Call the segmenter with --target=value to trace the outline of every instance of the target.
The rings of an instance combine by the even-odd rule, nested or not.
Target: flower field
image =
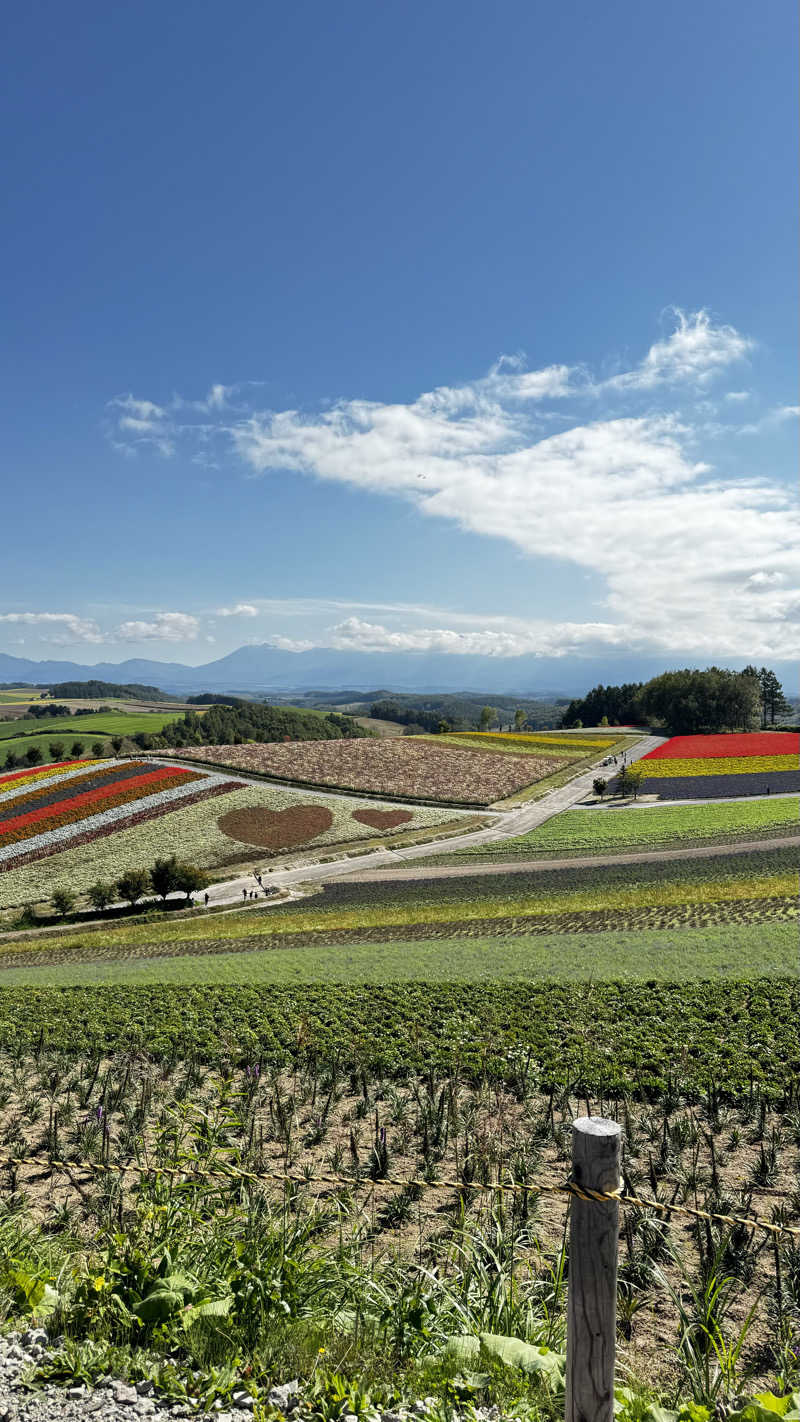
[[[0,849],[0,906],[9,907],[48,898],[57,888],[82,893],[98,880],[116,879],[125,871],[176,852],[199,867],[210,870],[247,861],[256,862],[284,850],[356,842],[396,831],[434,828],[453,819],[452,812],[419,807],[380,809],[368,802],[330,800],[323,805],[304,795],[236,782],[207,772],[185,772],[187,788],[151,794],[139,810],[128,804],[66,827],[37,847],[30,839]],[[59,767],[50,767],[49,781],[63,785],[64,796],[87,763],[58,775]],[[0,781],[0,815],[9,802],[1,798],[5,785]],[[34,783],[43,784],[40,771]],[[34,776],[27,771],[26,785]]]
[[[772,731],[740,734],[674,737],[642,758],[638,766],[645,793],[658,795],[665,800],[697,800],[783,793],[800,790],[799,735]]]
[[[433,800],[456,805],[486,805],[503,798],[552,773],[557,765],[545,755],[498,756],[415,738],[388,738],[381,740],[347,740],[190,747],[180,752],[181,758],[189,758],[235,770],[256,772],[297,783],[367,792],[406,799]]]
[[[521,750],[532,749],[545,751],[548,747],[564,750],[573,750],[580,754],[594,750],[598,751],[607,750],[621,738],[618,734],[592,736],[544,733],[466,731],[468,732],[450,732],[447,738],[456,741],[467,741],[502,748],[517,747]]]
[[[39,862],[102,837],[118,833],[121,829],[163,815],[177,806],[226,792],[230,785],[220,776],[192,772],[183,767],[139,761],[73,761],[4,776],[0,782],[0,882],[4,899],[13,881],[8,877],[26,865]]]
[[[697,735],[675,736],[649,753],[643,760],[726,758],[749,756],[769,756],[800,755],[800,734],[787,732],[749,732],[736,734]]]

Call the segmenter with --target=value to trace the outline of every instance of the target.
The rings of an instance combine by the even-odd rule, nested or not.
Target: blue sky
[[[138,655],[200,663],[246,642],[576,656],[617,653],[677,660],[788,660],[797,655],[796,401],[794,167],[795,7],[680,0],[670,6],[509,3],[221,5],[30,4],[8,17],[0,114],[5,132],[3,305],[4,553],[0,583],[0,651],[97,662]]]

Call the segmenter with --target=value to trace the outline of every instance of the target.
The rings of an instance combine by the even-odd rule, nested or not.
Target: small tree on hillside
[[[43,759],[43,755],[41,749],[35,745],[30,745],[25,752],[25,760],[30,765],[36,765],[41,763]]]
[[[608,715],[603,715],[600,720],[599,725],[602,727],[608,727],[609,723]]]
[[[165,858],[157,858],[150,871],[150,882],[153,892],[165,901],[169,893],[177,890],[181,887],[178,882],[179,866],[176,855]]]
[[[56,740],[50,742],[48,748],[50,757],[53,762],[57,762],[63,760],[65,752],[65,746],[63,741]]]
[[[51,901],[52,906],[60,916],[65,916],[73,911],[75,907],[75,897],[73,893],[67,889],[62,888],[55,891],[52,896]]]
[[[516,732],[520,732],[523,728],[526,722],[526,714],[524,710],[520,708],[516,708],[514,716],[514,728]]]
[[[83,756],[84,750],[84,741],[75,739],[70,748],[70,753],[72,757],[79,758]]]
[[[602,777],[596,777],[593,781],[593,792],[602,800],[606,792],[608,784],[607,780]]]
[[[121,735],[116,735],[111,738],[111,745],[114,751],[115,755],[119,755],[124,743],[124,739]]]
[[[99,881],[91,886],[88,891],[88,897],[92,907],[101,912],[113,902],[115,894],[114,886],[110,884]]]
[[[483,706],[480,716],[480,730],[486,732],[492,724],[497,720],[497,712],[496,708],[489,706]]]
[[[130,869],[118,878],[116,882],[116,889],[120,898],[133,906],[150,890],[150,876],[147,870],[141,869]]]
[[[92,743],[92,755],[96,758],[103,758],[105,751],[105,747],[102,741],[97,740]]]
[[[208,880],[207,875],[196,866],[188,864],[178,864],[177,869],[175,888],[180,891],[185,893],[188,901],[194,892],[198,892],[206,887]]]

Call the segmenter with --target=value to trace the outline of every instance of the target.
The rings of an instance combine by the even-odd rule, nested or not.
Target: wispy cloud
[[[737,433],[741,435],[758,435],[786,423],[797,419],[800,414],[800,407],[793,405],[779,405],[767,411],[759,420],[747,423],[738,428]]]
[[[676,323],[674,329],[666,338],[653,344],[638,367],[631,371],[611,378],[603,383],[606,388],[637,390],[650,390],[659,385],[687,382],[705,386],[724,368],[743,359],[754,349],[754,342],[740,333],[732,326],[715,324],[707,311],[687,314],[673,307],[671,311]]]
[[[800,638],[791,620],[800,579],[798,514],[783,485],[764,476],[729,476],[700,456],[702,441],[718,437],[723,425],[708,422],[709,383],[754,353],[754,341],[702,312],[674,314],[673,327],[628,371],[600,381],[582,368],[553,365],[529,373],[521,356],[503,356],[482,379],[459,386],[442,386],[406,404],[346,399],[313,413],[290,409],[219,415],[213,437],[253,474],[289,471],[411,501],[423,516],[444,519],[472,533],[499,538],[538,560],[558,559],[605,580],[602,620],[576,624],[552,616],[514,635],[526,645],[619,645],[711,657],[794,656],[800,649]],[[445,625],[432,623],[412,633],[388,627],[378,619],[340,618],[330,636],[343,645],[423,635],[442,649],[461,645]],[[469,643],[513,654],[502,628],[494,640],[473,627]],[[786,579],[767,599],[752,578],[761,573]],[[778,406],[769,419],[775,424],[797,413],[792,406]],[[569,426],[553,434],[551,421],[566,414]],[[721,402],[735,419],[737,401]],[[726,428],[732,437],[741,427],[732,421]]]
[[[95,621],[69,613],[35,612],[26,611],[0,614],[0,623],[17,624],[38,628],[42,640],[58,645],[66,645],[83,642],[97,645],[106,639]]]

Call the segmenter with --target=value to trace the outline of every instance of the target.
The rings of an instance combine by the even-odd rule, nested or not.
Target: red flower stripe
[[[119,783],[112,784],[74,795],[70,795],[57,805],[33,810],[15,820],[15,825],[21,826],[35,823],[57,808],[58,812],[66,812],[88,806],[98,805],[102,808],[102,802],[112,799],[120,788]],[[201,777],[197,774],[170,769],[156,769],[131,778],[124,782],[125,788],[138,791],[144,787],[154,785],[167,779],[175,783],[181,783],[189,779]],[[0,838],[5,831],[0,821]]]
[[[58,807],[48,807],[8,822],[4,828],[0,828],[0,844],[6,845],[77,822],[90,816],[118,806],[152,793],[157,793],[186,783],[186,777],[173,774],[161,777],[151,774],[133,781],[125,782],[123,787],[117,786],[104,787],[103,791],[90,793],[76,797],[76,803],[64,802]],[[203,777],[196,776],[190,778],[199,780]]]
[[[30,776],[40,775],[50,768],[54,774],[58,771],[63,771],[82,763],[89,763],[83,758],[73,760],[53,763],[52,767],[39,765],[28,767],[0,777],[0,786]]]
[[[18,817],[45,804],[55,807],[60,803],[66,803],[65,795],[72,799],[80,793],[86,793],[105,784],[119,784],[131,782],[138,771],[151,771],[153,766],[145,762],[125,762],[99,770],[92,769],[65,782],[46,780],[27,793],[21,793],[9,801],[0,802],[0,830],[4,821]]]
[[[723,757],[746,757],[758,755],[800,755],[800,734],[787,732],[752,732],[748,733],[708,735],[691,735],[674,737],[642,758],[648,760],[693,759]]]
[[[60,840],[33,850],[24,851],[12,859],[0,862],[0,874],[49,857],[103,837],[159,817],[164,814],[198,803],[204,799],[241,789],[241,782],[226,782],[201,789],[174,802],[166,805],[153,806],[133,813],[110,824],[79,832],[65,844]]]

